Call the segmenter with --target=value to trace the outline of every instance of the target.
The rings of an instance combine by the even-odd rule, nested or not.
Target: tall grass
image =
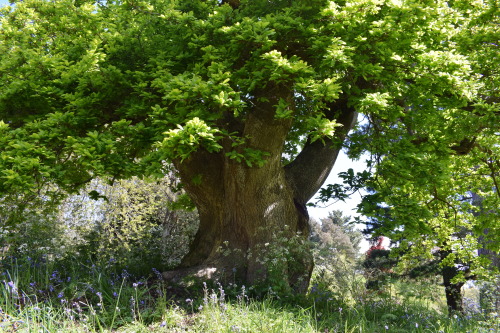
[[[491,332],[500,331],[500,322],[497,314],[485,315],[478,313],[467,316],[450,318],[441,311],[443,307],[435,298],[419,296],[428,286],[400,282],[392,285],[390,290],[372,293],[360,291],[356,300],[347,302],[335,292],[314,288],[307,296],[277,295],[270,290],[266,296],[251,298],[252,286],[206,284],[187,289],[167,285],[162,281],[160,273],[154,269],[145,276],[134,276],[111,262],[103,266],[96,266],[91,262],[74,256],[65,260],[49,260],[43,257],[35,259],[10,257],[0,261],[0,331],[9,332],[248,332]]]

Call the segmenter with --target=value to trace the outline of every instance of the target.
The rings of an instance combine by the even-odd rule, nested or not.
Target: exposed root
[[[223,273],[219,269],[215,267],[205,266],[195,266],[197,267],[184,268],[168,271],[162,273],[163,278],[168,282],[177,284],[189,281],[196,280],[200,281],[217,280],[223,277]]]

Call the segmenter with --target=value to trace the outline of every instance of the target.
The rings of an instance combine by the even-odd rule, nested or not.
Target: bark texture
[[[268,279],[270,272],[267,260],[276,259],[273,252],[281,246],[281,241],[288,244],[299,232],[303,241],[309,237],[309,219],[306,204],[324,182],[338,155],[343,140],[355,122],[356,114],[353,110],[337,110],[331,115],[344,125],[332,143],[324,144],[320,142],[307,143],[294,162],[284,168],[281,157],[286,138],[292,126],[292,119],[275,119],[275,108],[280,98],[293,101],[293,93],[275,86],[260,93],[267,99],[255,98],[254,108],[242,124],[229,120],[225,126],[237,131],[247,140],[244,147],[268,153],[264,167],[251,166],[229,159],[225,154],[233,149],[229,139],[223,143],[223,152],[211,153],[201,150],[192,154],[188,160],[174,162],[185,187],[198,209],[200,220],[200,226],[188,253],[181,263],[182,269],[164,274],[167,279],[190,275],[205,278],[235,278],[250,285]],[[279,274],[288,285],[298,292],[306,292],[313,266],[312,255],[309,248],[295,247],[287,250],[287,258]]]

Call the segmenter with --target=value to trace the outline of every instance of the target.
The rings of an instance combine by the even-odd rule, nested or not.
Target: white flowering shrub
[[[286,226],[281,230],[265,230],[266,233],[272,232],[271,241],[259,244],[250,252],[248,256],[250,260],[255,260],[262,268],[264,272],[262,281],[257,282],[256,289],[262,288],[266,291],[271,290],[276,293],[281,294],[287,294],[292,291],[290,285],[285,281],[292,281],[296,288],[304,281],[309,281],[309,272],[304,271],[304,267],[314,264],[311,255],[311,244],[302,234],[289,232],[290,227]]]

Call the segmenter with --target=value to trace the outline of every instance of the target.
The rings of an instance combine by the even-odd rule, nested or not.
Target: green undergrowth
[[[29,258],[16,259],[11,257],[2,260],[0,264],[0,331],[5,332],[494,332],[500,330],[500,323],[496,314],[485,315],[480,313],[450,317],[442,312],[440,304],[428,299],[421,301],[408,290],[414,290],[416,285],[401,285],[388,293],[359,292],[359,298],[348,301],[338,297],[338,292],[322,289],[314,286],[307,296],[279,295],[270,288],[268,292],[257,297],[252,287],[232,284],[204,284],[188,289],[168,285],[162,280],[160,272],[154,268],[141,276],[129,273],[127,269],[110,263],[104,266],[97,266],[88,261],[81,261],[76,258],[57,261],[42,257],[37,259]]]

